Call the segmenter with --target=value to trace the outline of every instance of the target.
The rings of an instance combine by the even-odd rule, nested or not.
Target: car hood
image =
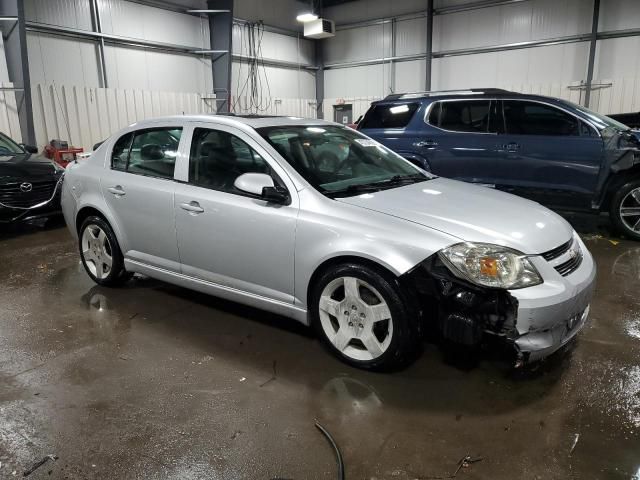
[[[14,155],[0,155],[0,181],[4,182],[19,181],[23,181],[30,178],[37,177],[45,177],[55,175],[56,171],[51,160],[43,157],[35,156],[28,154],[16,154]]]
[[[336,199],[341,202],[401,218],[457,237],[464,241],[493,243],[510,247],[527,254],[535,254],[542,253],[557,247],[570,239],[574,230],[563,218],[537,203],[509,194],[485,187],[475,186],[467,183],[441,178],[437,178],[432,180],[358,196]]]

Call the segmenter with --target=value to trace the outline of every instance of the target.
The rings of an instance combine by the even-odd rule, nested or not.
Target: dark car
[[[498,89],[473,90],[390,95],[383,100],[373,103],[358,126],[359,130],[384,144],[414,163],[438,175],[486,185],[531,199],[557,210],[608,212],[615,226],[629,237],[640,241],[640,142],[626,125],[565,100],[535,95],[520,94]]]
[[[64,169],[54,164],[51,160],[33,155],[38,150],[33,147],[18,144],[0,132],[0,223],[6,223],[30,220],[37,218],[48,217],[61,214],[60,199],[61,186]]]

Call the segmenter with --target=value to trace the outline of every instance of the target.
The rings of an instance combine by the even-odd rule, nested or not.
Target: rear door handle
[[[422,141],[414,142],[413,145],[415,147],[424,147],[437,146],[438,144],[436,141],[432,140],[426,140]]]
[[[181,203],[180,206],[182,209],[192,214],[198,214],[204,212],[204,210],[199,204],[197,201],[192,201],[188,203]]]
[[[122,187],[123,186],[118,185],[117,186],[108,188],[108,191],[117,197],[120,197],[126,195],[126,193]]]

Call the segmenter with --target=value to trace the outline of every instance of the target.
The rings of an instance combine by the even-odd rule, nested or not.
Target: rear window
[[[369,110],[359,125],[359,129],[368,129],[381,128],[385,129],[398,128],[405,128],[411,120],[415,113],[419,107],[419,103],[412,103],[408,104],[375,105]]]
[[[476,132],[485,133],[489,131],[489,127],[491,108],[491,104],[490,100],[475,100],[471,101],[445,101],[434,103],[429,112],[428,121],[429,124],[449,131],[468,132]]]

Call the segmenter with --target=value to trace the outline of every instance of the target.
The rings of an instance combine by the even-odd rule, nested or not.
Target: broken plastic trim
[[[424,324],[436,327],[444,338],[453,342],[469,346],[478,346],[491,338],[497,339],[508,346],[511,354],[516,354],[516,361],[524,360],[514,341],[519,335],[516,328],[518,301],[507,290],[476,285],[459,278],[453,274],[436,254],[430,257],[400,277],[400,281],[417,305]]]

